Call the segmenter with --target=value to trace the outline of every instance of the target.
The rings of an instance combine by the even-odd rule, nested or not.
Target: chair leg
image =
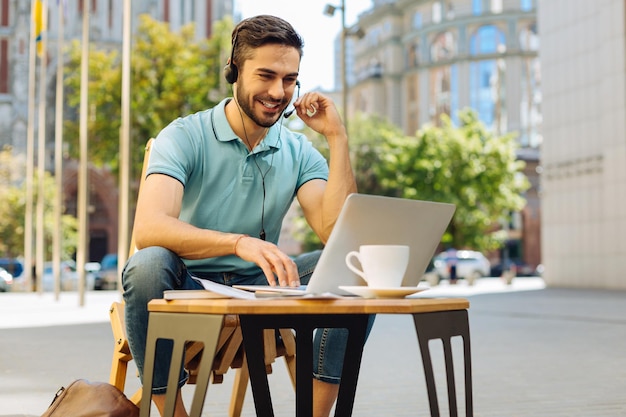
[[[295,337],[291,329],[279,329],[280,334],[285,348],[284,360],[294,389],[295,391],[296,385],[296,366],[295,349],[296,351]]]
[[[117,388],[123,392],[124,390],[127,372],[128,364],[128,360],[125,360],[127,355],[122,354],[119,352],[114,352],[111,369],[109,383]]]
[[[124,304],[113,302],[109,310],[111,328],[115,345],[112,361],[109,383],[117,388],[121,391],[124,391],[125,384],[127,373],[128,362],[132,360],[132,356],[126,337],[124,317]]]
[[[236,370],[231,397],[229,409],[229,417],[240,417],[242,410],[249,379],[249,372],[246,359],[244,356],[242,366]]]
[[[140,388],[128,399],[132,402],[139,407],[140,403],[141,403],[142,393],[142,389]]]

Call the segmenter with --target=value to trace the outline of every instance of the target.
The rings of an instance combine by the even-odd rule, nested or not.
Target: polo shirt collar
[[[213,125],[218,141],[225,142],[241,140],[232,129],[225,115],[225,107],[232,98],[226,98],[213,108],[212,121]],[[281,122],[280,120],[269,129],[267,134],[260,144],[256,146],[252,153],[257,153],[280,148],[280,138]]]

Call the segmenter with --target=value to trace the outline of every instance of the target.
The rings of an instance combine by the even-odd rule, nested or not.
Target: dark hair
[[[232,56],[235,65],[241,67],[246,60],[252,58],[253,50],[268,44],[276,44],[293,47],[297,49],[301,58],[303,54],[304,42],[300,35],[295,31],[291,24],[281,18],[269,15],[260,15],[242,20],[233,30],[231,39],[232,45]]]

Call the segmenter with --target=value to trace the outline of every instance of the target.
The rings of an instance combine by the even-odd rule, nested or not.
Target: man
[[[232,53],[224,72],[227,80],[233,84],[233,98],[227,98],[214,108],[175,120],[158,135],[153,145],[146,178],[139,197],[134,228],[138,252],[129,259],[122,276],[129,343],[141,375],[145,349],[148,313],[147,304],[151,299],[162,298],[164,289],[202,289],[198,280],[206,279],[225,284],[263,284],[293,286],[307,283],[320,253],[306,254],[293,260],[277,247],[282,220],[296,196],[309,224],[322,241],[326,242],[347,196],[357,190],[349,158],[348,137],[335,105],[327,96],[315,92],[307,93],[294,102],[295,110],[305,124],[326,138],[331,154],[330,165],[303,135],[289,131],[280,122],[299,85],[297,80],[304,42],[287,21],[271,16],[257,16],[240,22],[232,33]],[[321,352],[314,371],[314,415],[327,416],[337,396],[346,334],[343,329],[324,329],[317,332],[315,346]],[[157,353],[153,397],[159,411],[163,412],[167,370],[158,364],[168,361]],[[187,416],[179,393],[175,416]],[[186,377],[182,374],[180,384],[184,384]]]

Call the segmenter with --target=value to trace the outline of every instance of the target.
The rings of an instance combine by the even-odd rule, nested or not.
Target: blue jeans
[[[129,259],[122,273],[123,296],[125,303],[125,316],[129,346],[139,372],[140,378],[143,383],[143,373],[148,321],[147,305],[150,300],[163,298],[164,290],[189,289],[203,289],[201,285],[192,278],[185,265],[177,255],[169,250],[161,247],[148,247],[137,252]],[[346,329],[317,329],[314,339],[314,354],[313,377],[322,381],[336,384],[340,382],[343,360],[348,333]],[[161,394],[165,393],[171,356],[171,340],[158,340],[152,389],[154,394]],[[253,276],[244,276],[232,273],[195,274],[196,276],[226,285],[245,284],[268,284],[263,272]],[[301,255],[295,259],[302,284],[307,284],[322,251],[317,251]],[[178,386],[184,385],[187,379],[186,371],[182,370]],[[371,316],[367,328],[368,336],[373,324],[375,316]]]

